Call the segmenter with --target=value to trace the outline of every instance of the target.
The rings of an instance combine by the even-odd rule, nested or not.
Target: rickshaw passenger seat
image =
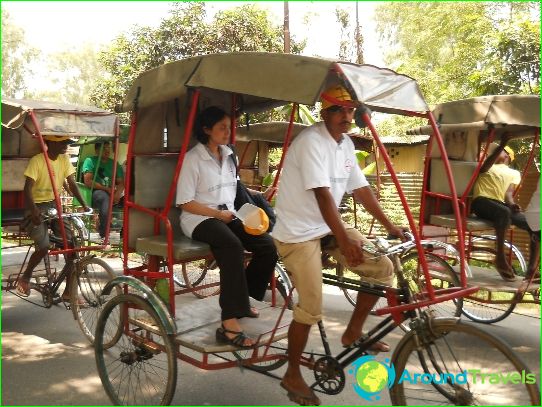
[[[135,182],[134,201],[139,205],[156,210],[164,207],[170,186],[172,182],[177,160],[176,156],[169,157],[135,156]],[[167,241],[164,226],[162,222],[159,236],[153,234],[151,217],[144,214],[145,218],[135,218],[131,216],[130,229],[130,244],[135,243],[136,251],[167,258]],[[209,257],[211,253],[209,245],[190,239],[183,234],[180,225],[180,209],[172,205],[168,215],[173,231],[173,254],[176,261],[186,261]],[[149,228],[145,228],[146,221],[150,221]]]
[[[458,196],[463,195],[474,173],[478,162],[450,160],[451,171]],[[433,158],[431,161],[430,192],[439,193],[450,196],[451,192],[442,159],[438,158]],[[469,192],[468,196],[472,196],[472,188]]]
[[[494,226],[491,222],[481,219],[475,216],[468,216],[466,222],[466,230],[471,232],[475,231],[494,230]],[[430,216],[430,224],[432,225],[455,229],[457,223],[454,214],[434,214]]]

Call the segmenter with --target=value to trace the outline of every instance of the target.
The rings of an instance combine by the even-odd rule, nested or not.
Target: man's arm
[[[515,213],[521,211],[521,206],[520,208],[519,204],[515,203],[514,196],[513,196],[515,189],[515,184],[510,184],[505,194],[505,204]]]
[[[107,187],[96,181],[93,181],[93,172],[86,172],[83,177],[84,183],[86,186],[92,189],[105,191],[111,195],[112,189],[113,188]]]
[[[370,186],[359,188],[353,191],[354,198],[363,205],[363,206],[387,231],[390,235],[399,237],[404,241],[403,229],[391,223],[391,222],[383,211]]]
[[[122,196],[124,191],[124,182],[123,178],[117,178],[115,184],[115,189],[113,197],[114,204],[117,204]]]
[[[89,211],[89,208],[87,204],[84,200],[75,181],[73,174],[72,174],[67,177],[67,181],[70,189],[77,199],[81,204],[82,205],[85,212]]]
[[[363,262],[363,254],[360,242],[353,240],[348,237],[343,223],[328,187],[313,188],[313,190],[321,213],[324,220],[331,230],[337,241],[340,251],[346,258],[349,265],[356,266]]]
[[[480,173],[484,173],[488,171],[494,164],[498,156],[501,154],[511,137],[507,134],[503,134],[501,141],[497,148],[488,156],[482,165],[481,170],[480,168]]]
[[[31,213],[32,221],[35,225],[39,225],[41,223],[40,214],[41,213],[39,209],[36,205],[33,197],[32,190],[35,180],[27,176],[25,178],[24,193],[26,205],[28,209],[29,209]]]

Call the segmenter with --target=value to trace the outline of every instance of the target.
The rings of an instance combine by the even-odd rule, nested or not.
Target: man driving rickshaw
[[[294,282],[299,298],[294,308],[293,319],[288,332],[288,369],[281,383],[291,400],[302,405],[320,405],[320,400],[303,380],[300,369],[300,358],[306,344],[311,326],[322,320],[322,274],[321,247],[354,272],[380,284],[391,285],[393,274],[393,264],[388,258],[364,259],[361,246],[369,242],[355,229],[346,226],[340,218],[338,207],[346,191],[351,191],[355,199],[384,226],[390,235],[403,236],[402,230],[391,222],[384,213],[356,162],[353,142],[344,134],[349,131],[354,117],[355,105],[349,93],[343,86],[337,85],[326,90],[321,97],[323,122],[318,123],[301,132],[293,142],[286,157],[280,191],[277,198],[277,223],[273,235],[279,253]],[[341,340],[344,347],[355,346],[357,340],[362,337],[362,328],[366,318],[379,297],[359,292],[354,311]],[[383,342],[373,344],[372,350],[388,352],[390,347]]]
[[[31,256],[24,272],[20,278],[16,289],[20,296],[28,297],[30,290],[30,279],[35,268],[48,253],[49,239],[47,224],[42,222],[41,215],[50,208],[55,208],[55,201],[53,189],[47,169],[47,164],[44,152],[34,156],[30,161],[24,173],[25,177],[24,193],[26,205],[25,218],[23,222],[23,227],[30,237],[34,240],[35,250]],[[43,137],[47,147],[47,155],[55,177],[56,189],[60,190],[66,179],[71,191],[82,204],[85,211],[89,210],[75,182],[74,174],[75,170],[66,154],[67,148],[73,141],[67,136],[48,135]],[[73,254],[66,254],[66,263],[64,267],[67,272],[66,287],[61,297],[64,301],[69,301]],[[60,225],[58,220],[54,220],[51,225],[56,236],[60,235]],[[72,240],[70,229],[65,221],[65,227],[68,243]]]

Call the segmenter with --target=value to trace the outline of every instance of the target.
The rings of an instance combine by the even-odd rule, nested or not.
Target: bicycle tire
[[[343,293],[343,294],[347,300],[351,305],[355,307],[358,293],[357,291],[345,288],[340,288]],[[337,277],[344,277],[345,272],[345,268],[342,264],[338,263],[337,262],[336,269],[336,273]]]
[[[131,294],[122,294],[112,298],[104,306],[97,323],[95,346],[95,358],[99,375],[106,393],[114,405],[169,405],[174,395],[177,379],[177,365],[175,348],[171,337],[166,331],[156,312],[148,301],[137,295]],[[119,315],[123,316],[120,325],[124,327],[118,341],[108,349],[104,349],[104,334],[108,331],[107,326],[112,316],[112,323],[117,326]],[[152,331],[148,330],[143,326],[152,326]]]
[[[459,279],[453,269],[444,259],[432,253],[427,252],[425,255],[430,274],[436,278],[432,278],[432,284],[435,289],[453,287],[459,287],[460,283]],[[409,283],[411,293],[415,294],[423,288],[423,275],[420,279],[421,270],[419,264],[414,267],[409,267],[409,263],[419,258],[417,251],[410,251],[400,259],[403,267],[403,274],[405,278]],[[454,300],[436,304],[430,307],[437,313],[435,316],[448,317],[460,317],[463,305],[462,297]],[[357,291],[344,288],[342,290],[345,296],[350,303],[355,307],[357,295]],[[370,312],[375,316],[377,309],[386,307],[388,304],[386,298],[380,296]],[[344,270],[343,265],[337,264],[337,276],[343,276]],[[397,287],[396,277],[394,277],[394,287]],[[401,324],[405,328],[407,328],[405,324]],[[446,312],[445,307],[450,309]],[[441,276],[446,278],[438,278]]]
[[[490,383],[487,379],[483,381],[479,377],[475,380],[465,375],[467,383],[457,383],[452,385],[450,377],[445,380],[439,376],[440,383],[412,383],[412,379],[401,381],[406,371],[411,379],[417,374],[436,375],[440,372],[448,373],[454,376],[465,371],[479,371],[475,374],[487,372],[517,373],[521,376],[523,371],[526,378],[532,374],[528,368],[503,341],[469,323],[449,318],[432,319],[427,327],[422,327],[423,338],[414,330],[405,335],[396,348],[391,360],[396,372],[395,382],[390,389],[390,396],[393,405],[418,405],[422,402],[431,405],[441,404],[468,405],[540,405],[540,394],[536,383]]]
[[[514,310],[517,303],[513,302],[500,304],[483,303],[475,300],[477,298],[484,299],[489,297],[490,292],[480,285],[480,289],[475,293],[468,297],[464,298],[463,314],[468,318],[475,322],[487,324],[491,324],[501,321],[510,315]],[[485,247],[474,247],[469,251],[468,258],[469,265],[480,266],[481,263],[483,269],[487,269],[491,273],[498,275],[495,265],[494,259],[496,256],[496,252],[494,249]],[[508,298],[505,299],[512,301],[516,293],[500,293]],[[517,274],[515,268],[513,273]]]
[[[174,272],[177,277],[177,284],[183,288],[187,288],[191,290],[192,294],[199,298],[204,298],[220,294],[220,288],[219,284],[220,278],[219,270],[215,260],[210,262],[205,259],[195,261],[181,264],[181,272],[175,270],[174,266]],[[210,285],[209,287],[202,288],[201,286]]]
[[[292,288],[292,284],[288,275],[284,268],[277,262],[274,269],[274,276],[276,283],[275,287],[279,295],[276,301],[275,307],[282,307],[287,302],[287,309],[292,310],[295,302],[295,290],[291,297],[289,294]],[[269,283],[267,291],[263,300],[267,302],[271,302],[272,298],[271,285]]]
[[[120,287],[115,287],[109,296],[104,296],[101,294],[103,289],[108,282],[116,277],[112,269],[104,260],[92,257],[87,257],[78,262],[75,270],[71,275],[70,300],[72,313],[80,328],[84,335],[91,344],[94,344],[96,324],[102,307],[110,298],[121,293]],[[120,334],[120,325],[118,332],[111,336],[111,342],[117,341],[116,337]],[[103,345],[107,348],[111,343],[107,343]]]
[[[439,256],[429,252],[424,253],[428,267],[428,271],[431,277],[431,284],[434,289],[444,289],[454,287],[460,287],[461,285],[459,278],[449,263]],[[421,291],[425,291],[425,286],[426,282],[420,265],[417,260],[419,256],[417,251],[410,251],[400,259],[403,267],[403,275],[409,283],[410,291],[413,297]],[[460,317],[462,313],[463,303],[463,298],[459,297],[455,299],[434,304],[428,307],[433,313],[435,317]]]

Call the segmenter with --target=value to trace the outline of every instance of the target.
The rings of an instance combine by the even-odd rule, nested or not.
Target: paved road
[[[109,401],[103,390],[95,367],[93,350],[86,342],[71,314],[61,306],[55,306],[49,310],[32,305],[10,294],[3,294],[2,299],[2,405],[110,405]],[[250,371],[235,369],[216,371],[203,371],[183,362],[179,362],[179,376],[173,404],[180,405],[291,405],[278,381]],[[514,315],[497,325],[485,328],[505,339],[517,351],[540,378],[540,319]],[[339,339],[351,308],[342,295],[328,286],[324,299],[326,310],[325,326],[334,352],[339,350]],[[352,377],[347,374],[347,385],[343,392],[336,396],[321,395],[322,403],[328,405],[359,405],[365,403],[352,389]],[[387,340],[393,347],[403,335],[397,330],[390,334]],[[313,338],[307,348],[322,351],[313,329]],[[387,393],[382,393],[382,399],[370,405],[386,405],[390,402]],[[373,326],[379,319],[371,316],[368,325]],[[276,372],[282,374],[284,367]],[[3,257],[4,265],[8,258]],[[307,374],[309,381],[312,374]]]

